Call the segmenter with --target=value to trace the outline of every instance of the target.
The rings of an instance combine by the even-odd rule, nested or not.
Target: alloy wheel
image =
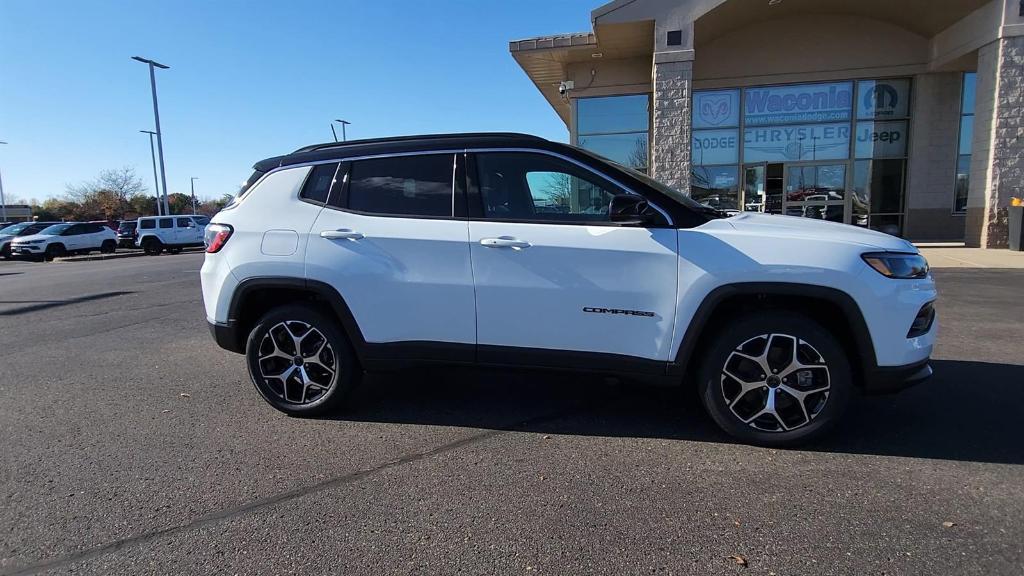
[[[285,402],[302,405],[314,403],[327,395],[334,385],[338,366],[338,360],[333,348],[322,332],[309,324],[301,321],[294,320],[279,322],[269,329],[262,339],[258,353],[258,363],[261,374],[269,389]]]
[[[831,383],[829,369],[822,355],[807,342],[793,335],[773,333],[760,335],[746,341],[729,354],[721,373],[721,391],[726,403],[733,415],[746,424],[761,431],[774,432],[790,431],[808,425],[824,408],[828,399]]]

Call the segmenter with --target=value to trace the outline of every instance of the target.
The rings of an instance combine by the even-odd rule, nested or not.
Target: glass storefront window
[[[966,213],[969,187],[970,171],[974,126],[974,115],[976,80],[976,73],[964,73],[963,80],[961,111],[958,144],[958,156],[956,170],[954,190],[953,213],[961,214]]]
[[[835,165],[801,166],[789,167],[787,176],[786,197],[786,202],[815,202],[842,201],[845,197],[845,184],[846,164],[837,164]]]
[[[762,162],[783,162],[845,159],[849,157],[850,129],[849,123],[831,123],[796,126],[777,126],[748,128],[744,129],[743,146],[743,158],[745,163]]]
[[[908,128],[908,121],[859,121],[857,125],[855,148],[855,158],[901,158],[907,156]]]
[[[586,98],[576,99],[576,142],[579,146],[624,165],[646,172],[648,166],[649,94]]]
[[[648,164],[648,151],[647,132],[637,133],[596,135],[578,136],[578,142],[579,146],[628,167],[639,168],[645,168]]]
[[[740,90],[716,90],[698,92],[694,93],[693,100],[692,126],[695,130],[700,129],[730,127],[739,127],[739,118],[740,106],[739,102]]]
[[[739,210],[738,183],[738,166],[714,166],[712,167],[695,167],[691,174],[691,197],[695,200],[720,210]]]
[[[857,111],[857,119],[890,118],[905,118],[909,116],[910,91],[910,81],[906,79],[887,79],[885,80],[864,80],[858,81]]]
[[[692,132],[691,141],[691,157],[694,164],[699,166],[723,164],[734,164],[738,162],[739,146],[738,129],[725,129],[723,130],[696,130]]]
[[[887,159],[885,160],[857,160],[854,165],[853,202],[853,223],[862,226],[869,225],[868,218],[873,222],[878,216],[886,214],[901,214],[903,210],[904,196],[905,167],[906,161],[902,159]]]

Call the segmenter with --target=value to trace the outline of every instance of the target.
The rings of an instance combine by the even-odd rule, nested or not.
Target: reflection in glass
[[[635,133],[578,136],[578,146],[616,162],[622,165],[637,169],[645,169],[648,164],[648,132],[639,132]]]
[[[862,214],[865,207],[868,214],[889,213],[897,213],[902,211],[904,188],[904,174],[905,160],[860,160],[854,163],[854,213],[857,214],[859,207]]]
[[[963,81],[963,89],[961,114],[973,114],[975,106],[976,78],[976,72],[969,72],[964,74]]]
[[[635,132],[648,130],[649,112],[649,98],[647,94],[577,99],[577,131],[578,135],[601,133]]]
[[[890,235],[897,236],[901,236],[901,225],[902,215],[890,214],[892,215],[877,215],[871,216],[870,223],[870,228]]]
[[[713,167],[695,167],[691,174],[691,197],[695,200],[720,210],[735,211],[739,209],[738,188],[738,166],[715,166]]]
[[[961,116],[958,148],[959,154],[966,154],[968,155],[972,153],[972,147],[974,123],[974,115]]]
[[[764,212],[766,208],[765,185],[765,168],[763,164],[758,166],[748,167],[744,168],[744,186],[743,211]]]
[[[841,164],[835,165],[799,166],[792,166],[788,168],[786,191],[786,202],[809,202],[842,201],[845,197],[845,182],[846,166]]]
[[[969,186],[971,155],[959,155],[957,163],[957,171],[955,185],[955,193],[954,212],[962,212],[966,211]]]

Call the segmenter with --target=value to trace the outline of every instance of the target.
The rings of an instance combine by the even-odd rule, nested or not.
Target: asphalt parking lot
[[[331,419],[303,420],[282,416],[263,403],[249,383],[242,358],[215,347],[204,322],[198,276],[202,254],[45,264],[0,261],[0,574],[230,573],[727,574],[1020,574],[1024,559],[1024,270],[937,270],[942,328],[931,382],[896,396],[859,399],[835,435],[803,450],[781,451],[732,444],[681,391],[607,382],[592,377],[472,371],[421,371],[368,378],[346,411]]]

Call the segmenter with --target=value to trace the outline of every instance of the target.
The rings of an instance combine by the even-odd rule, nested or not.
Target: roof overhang
[[[653,55],[653,21],[606,25],[597,25],[594,32],[557,35],[517,40],[509,43],[510,53],[567,126],[571,123],[571,109],[568,98],[559,93],[559,87],[562,82],[569,79],[568,70],[572,64]]]

